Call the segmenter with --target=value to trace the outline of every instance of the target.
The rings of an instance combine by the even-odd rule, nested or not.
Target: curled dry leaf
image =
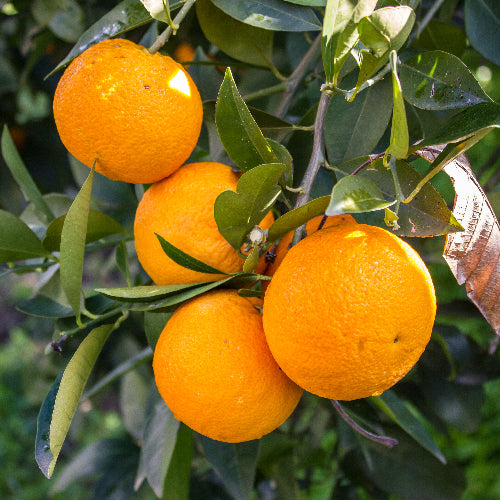
[[[462,155],[446,165],[443,170],[451,177],[455,190],[455,199],[453,213],[466,231],[448,234],[443,255],[459,284],[465,284],[469,298],[478,308],[496,332],[500,336],[500,225],[486,196],[475,176],[466,157]],[[432,162],[443,149],[439,145],[417,151],[419,155]]]

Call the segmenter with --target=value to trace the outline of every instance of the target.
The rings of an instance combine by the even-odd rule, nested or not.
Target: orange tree
[[[186,0],[89,3],[70,1],[2,2],[1,39],[4,48],[0,86],[2,101],[0,247],[1,277],[11,283],[29,276],[33,293],[16,308],[50,326],[52,338],[43,337],[59,374],[40,405],[34,449],[37,465],[49,479],[54,473],[52,493],[67,492],[80,480],[94,488],[93,498],[460,498],[464,492],[492,499],[499,490],[492,479],[478,487],[471,479],[472,459],[457,450],[458,435],[478,431],[486,382],[499,376],[495,334],[500,333],[498,186],[498,96],[500,12],[495,0],[436,1],[318,0]],[[232,166],[231,185],[196,175],[181,193],[167,190],[137,219],[136,209],[153,181],[170,186],[185,162]],[[71,423],[118,408],[121,418],[119,438],[101,431],[83,448]],[[165,262],[191,277],[158,284],[141,266],[134,244],[134,217],[137,227],[151,226],[141,253],[154,263]],[[340,237],[359,237],[365,226],[378,226],[409,243],[417,252],[390,236],[405,252],[395,265],[378,240],[367,249]],[[304,391],[293,375],[296,357],[307,377],[322,380],[333,370],[346,401],[329,400]],[[383,343],[386,336],[405,357],[405,344],[418,343],[420,350],[390,382],[381,382],[394,367]],[[319,229],[304,247],[307,223],[314,218],[321,227],[333,215],[352,228]],[[263,334],[291,355],[281,372],[270,355]],[[115,57],[93,55],[98,43],[131,49]],[[59,141],[49,104],[61,78],[53,108],[61,140],[78,158],[71,156]],[[286,252],[283,269],[269,288],[276,266],[265,267]],[[376,379],[372,388],[357,394],[350,389],[366,378]],[[203,124],[199,135],[199,106],[190,98],[199,92],[203,105]],[[223,273],[227,250],[238,264]],[[162,337],[153,375],[152,356],[161,333]],[[437,311],[428,345],[435,304],[431,276],[436,289]],[[223,305],[218,296],[239,301],[237,307]],[[186,405],[194,430],[182,422]],[[356,358],[360,351],[373,351],[375,358]],[[157,390],[176,403],[171,411]],[[268,371],[281,389],[269,389]],[[66,81],[83,70],[74,87]],[[419,277],[405,265],[416,261]],[[164,350],[179,336],[174,353]],[[295,352],[286,343],[299,336]],[[413,340],[423,322],[424,338]],[[162,227],[170,224],[169,237],[162,236]],[[177,57],[189,74],[167,56]],[[134,42],[107,42],[120,37]]]

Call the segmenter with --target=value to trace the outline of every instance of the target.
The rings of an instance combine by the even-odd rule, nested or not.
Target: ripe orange
[[[156,284],[176,284],[221,280],[225,275],[202,273],[187,269],[175,263],[164,253],[156,236],[155,232],[184,252],[224,272],[237,272],[241,270],[244,260],[219,232],[214,216],[214,203],[219,194],[227,190],[236,191],[239,174],[226,165],[214,162],[199,162],[185,165],[167,178],[153,185],[146,191],[137,208],[134,226],[135,244],[138,257],[144,269]],[[263,229],[267,229],[273,221],[273,215],[269,212],[260,224]],[[262,266],[256,270],[262,272],[265,264],[262,258]]]
[[[125,39],[108,39],[89,48],[72,61],[58,83],[53,102],[54,117],[60,138],[70,153],[90,168],[97,158],[96,170],[111,179],[134,183],[153,183],[167,176],[183,164],[193,150],[198,140],[203,115],[201,98],[192,79],[182,66],[169,57],[158,54],[150,54],[145,48]]]
[[[273,251],[273,260],[268,265],[264,273],[269,276],[273,276],[277,268],[278,268],[288,251],[293,238],[294,233],[293,230],[280,239],[279,243]],[[349,214],[341,214],[343,215],[328,216],[321,227],[324,228],[341,224],[352,223],[356,224],[356,220]],[[306,224],[306,234],[310,235],[319,229],[324,216],[319,215],[310,220]],[[269,282],[267,281],[262,283],[265,287]]]
[[[188,62],[193,60],[196,54],[196,50],[194,46],[187,42],[184,41],[179,43],[174,52],[174,57],[176,61],[183,63]],[[186,65],[183,67],[187,67]]]
[[[158,390],[176,418],[198,432],[213,439],[233,443],[257,439],[277,428],[287,419],[296,407],[303,391],[282,372],[271,355],[263,332],[261,315],[249,299],[239,296],[236,290],[223,290],[219,289],[197,297],[185,303],[177,309],[167,323],[159,339],[154,352],[153,367]]]
[[[406,243],[392,233],[380,228],[363,224],[343,224],[319,230],[290,249],[277,270],[266,292],[263,311],[264,329],[269,346],[277,362],[287,375],[301,387],[319,396],[341,400],[351,400],[380,394],[401,379],[418,360],[430,339],[436,310],[435,292],[428,270],[418,254]]]

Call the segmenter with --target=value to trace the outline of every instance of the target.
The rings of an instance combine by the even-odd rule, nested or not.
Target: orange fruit
[[[125,39],[108,39],[89,48],[72,61],[58,83],[53,102],[54,117],[61,140],[70,153],[90,168],[96,159],[96,170],[111,179],[134,183],[153,183],[169,175],[184,163],[194,149],[200,133],[203,113],[200,95],[192,79],[182,66],[169,57],[156,53],[151,55],[145,48]]]
[[[176,61],[183,63],[191,61],[195,58],[196,50],[190,43],[184,41],[179,43],[174,52],[174,57]],[[188,67],[187,65],[183,67]]]
[[[227,165],[214,162],[200,162],[185,165],[167,178],[153,185],[146,191],[137,208],[134,226],[135,244],[138,257],[144,269],[155,283],[159,285],[204,282],[222,279],[225,275],[203,273],[187,269],[171,260],[163,251],[155,233],[159,234],[170,243],[184,252],[213,267],[227,273],[241,271],[244,260],[219,232],[214,216],[214,203],[219,194],[227,190],[236,191],[239,174]],[[266,230],[274,220],[270,211],[259,225]],[[258,271],[263,271],[265,264],[263,259]]]
[[[436,311],[436,298],[430,274],[419,255],[404,241],[382,228],[361,224],[342,224],[320,230],[305,238],[289,250],[273,277],[264,297],[263,319],[266,338],[277,363],[292,380],[308,391],[323,397],[340,400],[352,400],[380,394],[401,379],[416,363],[430,339]]]
[[[257,439],[277,428],[289,417],[298,403],[303,391],[282,372],[271,355],[264,336],[261,315],[249,299],[239,296],[236,290],[226,290],[218,289],[187,301],[177,309],[167,323],[156,345],[153,360],[154,375],[158,390],[175,417],[197,432],[216,440],[234,443]]]
[[[272,260],[268,265],[265,271],[265,274],[272,277],[288,251],[293,239],[294,232],[292,231],[281,238],[278,245],[272,251],[273,255]],[[348,223],[356,223],[356,220],[350,214],[341,214],[343,215],[328,216],[321,228],[323,228]],[[310,220],[306,224],[306,234],[308,235],[312,234],[319,229],[324,216],[319,215]],[[262,284],[267,284],[270,282],[267,281]]]

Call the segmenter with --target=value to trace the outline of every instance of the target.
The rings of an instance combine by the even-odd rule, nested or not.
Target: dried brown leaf
[[[500,336],[500,225],[490,204],[483,190],[477,180],[466,157],[462,155],[446,165],[443,170],[451,177],[455,190],[455,199],[453,213],[455,217],[465,229],[464,232],[448,233],[443,255],[459,284],[465,284],[468,296],[481,312],[496,332]],[[438,146],[430,148],[424,148],[417,153],[431,162],[441,153],[442,148]]]

